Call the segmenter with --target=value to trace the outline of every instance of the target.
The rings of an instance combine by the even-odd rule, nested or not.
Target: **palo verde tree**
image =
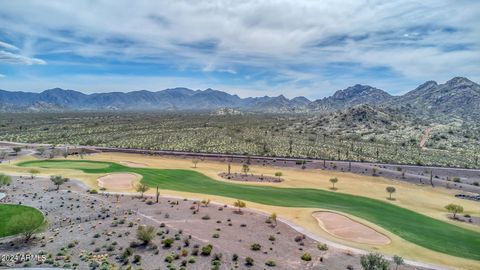
[[[387,199],[392,200],[392,194],[396,192],[396,188],[392,186],[388,186],[387,188],[386,186],[386,192],[390,193],[389,194],[389,198]]]
[[[242,169],[242,171],[245,175],[245,177],[248,173],[250,169],[248,164],[243,164]]]
[[[150,188],[149,186],[145,184],[140,183],[135,186],[135,190],[141,194],[141,198],[145,197],[144,196],[144,193],[148,191]]]
[[[397,270],[399,266],[403,265],[404,264],[404,260],[401,256],[395,255],[393,257],[393,262],[394,262],[396,266],[395,270]]]
[[[335,184],[339,181],[337,177],[333,177],[332,179],[331,177],[329,181],[332,183],[332,190],[336,190]]]
[[[234,206],[238,208],[237,213],[242,213],[242,210],[241,209],[246,207],[246,203],[244,201],[238,200],[234,202]]]
[[[205,207],[208,207],[211,201],[209,200],[211,199],[205,199],[201,201],[200,204]]]
[[[61,185],[64,184],[64,183],[69,181],[69,178],[65,178],[59,175],[55,175],[57,176],[51,176],[50,179],[57,188],[56,190],[58,191]]]
[[[193,159],[192,162],[194,166],[194,168],[197,168],[197,164],[199,163],[199,159]]]
[[[453,214],[453,217],[455,220],[457,212],[458,213],[462,213],[464,210],[462,206],[455,204],[452,203],[447,205],[446,204],[445,208],[447,211]]]
[[[283,176],[282,172],[276,172],[275,175],[277,177],[278,177],[279,182],[281,179],[282,174]]]

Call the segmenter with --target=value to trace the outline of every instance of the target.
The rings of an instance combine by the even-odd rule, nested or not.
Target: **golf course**
[[[110,162],[89,161],[81,160],[48,160],[38,161],[19,162],[17,166],[62,169],[76,169],[88,173],[96,174],[128,172],[137,174],[142,176],[141,182],[152,187],[157,186],[161,189],[214,195],[249,201],[261,204],[286,207],[319,208],[337,211],[359,217],[373,223],[398,236],[410,242],[435,251],[459,257],[476,260],[480,260],[480,233],[426,216],[411,210],[370,198],[311,188],[287,188],[229,183],[215,180],[201,173],[191,170],[177,169],[133,168]],[[7,235],[0,231],[0,236]],[[5,220],[0,216],[0,222]]]

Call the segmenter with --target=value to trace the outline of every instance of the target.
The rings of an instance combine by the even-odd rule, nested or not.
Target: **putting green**
[[[0,237],[3,237],[18,234],[28,230],[39,228],[44,222],[44,217],[42,213],[36,208],[19,205],[0,204]]]
[[[223,196],[269,205],[288,207],[318,208],[335,210],[357,216],[378,225],[408,241],[429,249],[451,255],[469,259],[480,260],[480,233],[431,218],[413,211],[377,200],[363,197],[309,188],[282,188],[267,186],[258,186],[238,184],[216,181],[198,172],[187,170],[169,170],[145,168],[135,168],[123,166],[119,164],[106,162],[80,161],[47,160],[45,161],[29,161],[17,164],[21,166],[60,168],[72,168],[64,164],[70,164],[86,173],[132,172],[142,175],[142,182],[153,187],[158,186],[163,189]],[[93,163],[102,164],[103,168],[97,169],[91,167]]]

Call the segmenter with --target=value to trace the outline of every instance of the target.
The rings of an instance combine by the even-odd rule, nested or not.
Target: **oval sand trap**
[[[111,189],[130,189],[132,188],[134,184],[139,178],[140,177],[135,174],[129,173],[112,173],[99,178],[97,180],[99,186],[104,188]]]
[[[332,212],[324,211],[315,212],[311,215],[317,219],[320,227],[330,234],[334,236],[354,242],[365,244],[381,245],[385,245],[391,242],[389,238],[373,229],[346,216]]]

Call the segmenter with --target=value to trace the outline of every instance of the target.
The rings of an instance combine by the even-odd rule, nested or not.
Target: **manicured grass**
[[[437,220],[407,209],[377,200],[358,196],[307,188],[284,188],[236,184],[217,181],[197,172],[189,170],[168,170],[144,168],[131,168],[114,163],[86,161],[78,161],[75,167],[87,173],[134,172],[143,176],[142,182],[154,187],[158,185],[162,189],[217,195],[255,202],[263,204],[290,207],[320,208],[335,210],[354,215],[374,223],[399,236],[406,240],[429,249],[455,256],[471,259],[480,260],[480,233]],[[49,160],[47,161],[31,161],[18,164],[20,166],[59,166],[65,169],[64,163],[74,163],[77,161]],[[104,169],[81,168],[83,163],[91,167],[91,163],[103,163]]]
[[[3,237],[18,234],[23,232],[12,220],[14,220],[16,216],[26,217],[30,219],[31,223],[31,230],[40,227],[44,222],[44,217],[42,213],[36,208],[19,205],[0,204],[0,237]]]
[[[87,161],[74,161],[66,160],[61,162],[45,163],[39,163],[36,167],[45,168],[49,168],[68,169],[104,169],[109,167],[109,165],[95,162]]]

